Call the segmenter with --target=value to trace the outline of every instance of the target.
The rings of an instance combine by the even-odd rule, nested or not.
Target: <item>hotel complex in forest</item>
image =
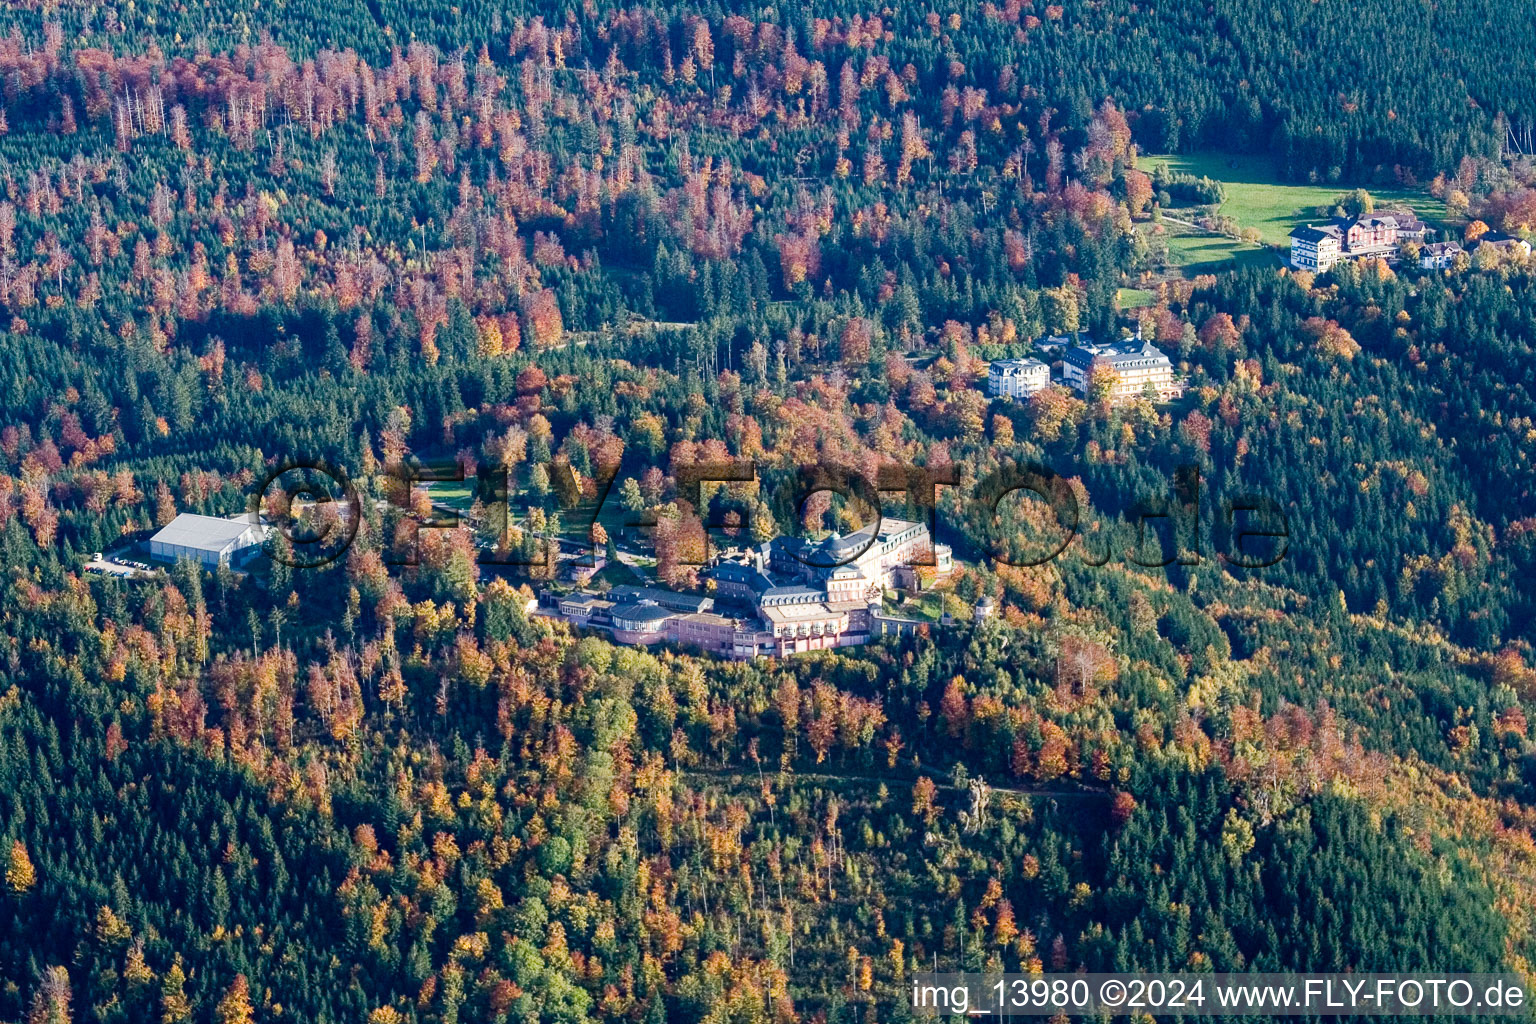
[[[1053,337],[1037,343],[1041,352],[1061,353],[1060,375],[1054,381],[1072,388],[1085,398],[1096,397],[1095,387],[1102,381],[1105,390],[1097,396],[1117,405],[1143,398],[1167,402],[1183,395],[1183,380],[1174,374],[1172,362],[1166,354],[1148,340],[1142,339],[1138,328],[1137,336],[1117,343],[1103,343],[1065,337]],[[1051,365],[1036,357],[994,360],[988,366],[987,389],[992,398],[1026,399],[1051,386],[1053,382]]]
[[[953,554],[947,545],[933,543],[926,524],[884,517],[878,523],[846,535],[833,534],[816,542],[782,537],[717,560],[703,575],[714,584],[714,596],[687,594],[660,588],[617,586],[604,593],[586,591],[546,601],[546,614],[554,613],[578,626],[602,629],[620,643],[643,645],[669,642],[739,659],[790,654],[864,644],[881,635],[917,632],[925,623],[884,613],[884,592],[892,588],[914,590],[953,573]]]
[[[1174,377],[1172,364],[1168,356],[1149,341],[1136,339],[1116,344],[1082,343],[1068,349],[1063,356],[1063,380],[1085,397],[1093,397],[1096,383],[1102,373],[1107,381],[1106,392],[1101,396],[1113,403],[1118,404],[1144,397],[1154,397],[1158,401],[1167,401],[1183,394],[1183,383]]]
[[[1292,231],[1290,264],[1293,268],[1321,273],[1346,260],[1374,258],[1395,258],[1400,244],[1411,241],[1423,241],[1427,230],[1423,222],[1410,213],[1402,211],[1384,211],[1355,217],[1336,217],[1323,224],[1304,225]]]

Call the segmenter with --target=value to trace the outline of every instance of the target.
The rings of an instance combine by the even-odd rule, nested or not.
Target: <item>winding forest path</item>
[[[1005,794],[1022,797],[1067,798],[1106,798],[1110,795],[1109,788],[1085,785],[1075,788],[1025,788],[987,785],[992,794]],[[914,784],[920,776],[914,775],[879,775],[856,773],[817,772],[788,772],[792,779],[809,781]],[[731,769],[689,768],[680,770],[680,775],[743,782],[761,781],[777,776],[778,772],[757,773]],[[923,764],[924,775],[933,778],[938,788],[963,792],[967,788],[945,781],[950,773]]]

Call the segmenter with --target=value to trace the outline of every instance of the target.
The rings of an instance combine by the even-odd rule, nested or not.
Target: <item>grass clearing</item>
[[[903,618],[913,619],[935,624],[940,621],[944,608],[943,592],[927,591],[915,595],[902,592],[886,591],[883,601],[885,614]]]
[[[474,500],[474,481],[433,481],[423,484],[430,499],[461,512],[468,512]]]
[[[1156,295],[1150,290],[1134,288],[1119,288],[1117,295],[1118,306],[1123,310],[1138,308],[1153,305],[1156,301]]]
[[[1278,181],[1268,157],[1260,155],[1235,155],[1215,153],[1144,155],[1138,159],[1139,168],[1149,173],[1161,162],[1171,170],[1221,180],[1228,196],[1217,212],[1236,221],[1241,228],[1257,228],[1263,243],[1289,248],[1289,232],[1303,222],[1318,219],[1316,209],[1321,205],[1332,205],[1339,196],[1355,188],[1345,184],[1298,184]],[[1367,187],[1378,207],[1407,207],[1432,227],[1442,226],[1449,218],[1444,204],[1421,189]]]
[[[1279,266],[1279,257],[1274,251],[1262,246],[1224,236],[1206,233],[1164,220],[1162,225],[1168,247],[1168,263],[1183,273],[1186,277],[1249,266]],[[1143,225],[1143,230],[1154,230],[1154,225]]]
[[[627,566],[617,561],[609,561],[594,577],[589,586],[603,582],[611,586],[627,585],[632,586],[649,586],[654,585],[654,581],[638,575]]]

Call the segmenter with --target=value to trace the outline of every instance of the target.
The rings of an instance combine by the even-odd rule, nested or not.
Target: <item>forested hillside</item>
[[[1284,175],[1350,185],[1424,180],[1505,231],[1536,228],[1533,168],[1500,144],[1536,116],[1529,76],[1498,50],[1530,51],[1531,18],[1518,5],[1166,4],[624,9],[258,0],[114,6],[11,4],[0,18],[0,1017],[34,1022],[881,1021],[906,1019],[905,983],[916,970],[1531,970],[1536,899],[1536,656],[1536,264],[1518,255],[1459,272],[1352,263],[1320,278],[1271,266],[1189,279],[1152,273],[1163,225],[1144,151],[1223,146],[1275,154]],[[553,536],[604,546],[586,522],[639,522],[658,584],[696,588],[708,521],[740,539],[773,529],[774,490],[810,464],[876,477],[883,466],[952,472],[936,520],[960,567],[936,598],[955,621],[846,651],[738,663],[687,650],[619,646],[528,609],[548,580],[531,555]],[[324,460],[357,485],[357,537],[334,563],[297,569],[280,539],[244,573],[180,562],[128,580],[84,572],[93,552],[131,549],[181,512],[231,516],[288,461]],[[1039,353],[1042,335],[1136,333],[1166,350],[1188,387],[1177,402],[1086,400],[1060,387],[1014,403],[986,397],[987,360]],[[429,529],[430,499],[395,482],[413,458],[508,482],[505,540],[494,536],[496,489],[474,487],[473,529]],[[1054,561],[1010,566],[1061,532],[1040,501],[983,502],[979,481],[1030,464],[1059,473],[1082,510],[1078,533]],[[1273,565],[1245,567],[1232,506],[1260,501],[1287,536]],[[761,481],[689,493],[690,471],[729,459],[755,461]],[[1139,530],[1138,508],[1171,512],[1163,552]],[[820,525],[854,529],[858,509],[838,502]],[[1132,284],[1151,304],[1120,309]]]
[[[1521,57],[1533,47],[1531,5],[1468,0],[1406,6],[1387,2],[1196,0],[1150,5],[1122,1],[1044,4],[1015,0],[950,10],[909,4],[877,9],[843,1],[816,6],[719,4],[656,13],[588,0],[579,12],[526,3],[505,4],[484,0],[424,7],[395,0],[268,0],[267,5],[206,0],[201,4],[152,3],[104,7],[32,5],[7,17],[22,32],[22,47],[40,45],[50,21],[79,46],[157,49],[170,57],[226,51],[270,37],[297,59],[348,49],[373,64],[388,62],[393,51],[421,42],[448,54],[487,47],[498,56],[517,49],[518,26],[536,17],[569,34],[564,52],[572,67],[601,68],[611,47],[621,46],[630,71],[661,63],[669,48],[679,65],[687,56],[694,18],[703,17],[715,30],[719,64],[736,85],[765,41],[775,49],[789,41],[806,60],[825,64],[825,91],[840,97],[839,68],[846,58],[876,45],[895,69],[914,68],[915,97],[970,83],[1006,96],[1040,94],[1057,112],[1057,122],[1082,131],[1100,100],[1110,97],[1129,111],[1140,145],[1159,152],[1213,146],[1273,154],[1281,172],[1296,179],[1401,181],[1447,169],[1464,156],[1497,156],[1509,130],[1529,154],[1536,121],[1536,93]],[[772,24],[785,38],[756,39],[758,23]],[[743,19],[751,36],[729,27]],[[736,106],[748,98],[738,87]]]

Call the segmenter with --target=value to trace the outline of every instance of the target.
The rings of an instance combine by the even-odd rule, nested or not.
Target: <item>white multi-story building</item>
[[[1028,357],[993,361],[988,367],[988,393],[993,397],[1025,398],[1049,386],[1050,380],[1050,370],[1047,364],[1038,359]]]
[[[1166,355],[1149,341],[1133,340],[1122,343],[1106,345],[1087,343],[1077,345],[1067,351],[1063,358],[1063,379],[1086,398],[1091,395],[1093,375],[1101,370],[1113,374],[1108,399],[1114,403],[1132,401],[1143,396],[1150,385],[1162,402],[1182,394],[1182,384],[1174,380],[1172,364]]]
[[[1291,267],[1321,273],[1330,269],[1342,259],[1343,236],[1339,229],[1330,224],[1321,226],[1306,225],[1293,231],[1291,235]]]

